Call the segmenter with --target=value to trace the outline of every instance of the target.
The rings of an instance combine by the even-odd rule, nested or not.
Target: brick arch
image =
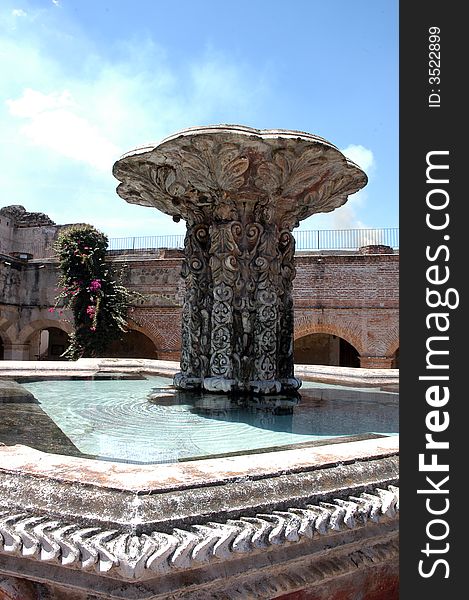
[[[387,340],[386,338],[387,344],[385,354],[385,356],[393,357],[400,346],[399,332],[399,328],[395,327],[388,331]]]
[[[156,313],[151,309],[145,308],[135,308],[133,312],[133,317],[137,323],[129,322],[129,326],[147,335],[154,343],[157,351],[179,351],[181,343],[181,317],[180,313]]]
[[[0,336],[4,344],[11,344],[15,342],[14,338],[15,324],[9,320],[3,317],[0,317]]]
[[[159,346],[158,345],[161,340],[160,339],[161,336],[155,335],[154,336],[154,332],[145,327],[140,325],[135,322],[131,321],[127,323],[127,329],[129,330],[138,332],[146,336],[153,344],[155,348],[155,351],[157,351]]]
[[[18,336],[18,342],[24,344],[28,343],[32,335],[38,331],[44,329],[53,328],[57,328],[62,330],[69,334],[73,332],[73,328],[70,323],[63,321],[56,320],[52,319],[43,318],[32,321],[21,330]]]
[[[358,332],[354,330],[356,327],[354,323],[326,322],[318,322],[306,317],[301,317],[295,320],[294,336],[294,340],[301,338],[308,335],[319,333],[325,333],[339,337],[351,344],[357,351],[361,355],[366,353],[366,348]]]
[[[10,335],[8,330],[14,330],[13,324],[5,318],[0,318],[0,359],[4,359],[5,353],[7,347],[12,345],[13,341]]]

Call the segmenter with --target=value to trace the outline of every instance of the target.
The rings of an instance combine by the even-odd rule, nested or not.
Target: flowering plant
[[[56,299],[56,305],[71,310],[73,315],[75,331],[71,334],[68,347],[63,356],[72,359],[102,356],[111,342],[121,337],[127,330],[127,313],[132,300],[138,296],[125,288],[107,264],[105,260],[108,243],[107,236],[90,225],[72,225],[60,233],[55,244],[55,250],[59,259],[61,274],[59,280],[59,293]]]

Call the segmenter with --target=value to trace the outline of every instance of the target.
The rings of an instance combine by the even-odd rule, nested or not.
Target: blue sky
[[[353,227],[398,227],[398,0],[225,0],[28,0],[2,0],[0,7],[0,173],[1,205],[22,204],[27,210],[45,212],[57,223],[89,222],[111,237],[184,233],[184,226],[151,208],[130,205],[118,197],[111,166],[121,154],[139,145],[158,141],[184,127],[223,123],[235,123],[261,128],[299,129],[325,137],[363,167],[369,176],[368,186],[333,213],[314,215],[301,223],[301,229],[339,229]]]

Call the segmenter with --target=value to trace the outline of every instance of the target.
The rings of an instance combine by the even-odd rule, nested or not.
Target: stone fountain
[[[181,371],[173,379],[177,388],[221,392],[267,394],[296,391],[302,383],[294,377],[293,354],[293,322],[292,281],[295,276],[294,259],[295,241],[291,232],[302,220],[317,212],[330,212],[345,203],[349,195],[361,189],[368,182],[365,173],[325,139],[307,133],[287,130],[260,130],[234,125],[221,125],[185,129],[157,144],[132,150],[115,163],[113,173],[120,182],[117,193],[128,202],[157,208],[177,220],[184,219],[187,225],[183,276],[187,282],[183,312]]]
[[[342,437],[317,443],[162,464],[131,464],[44,452],[23,444],[13,434],[7,445],[0,443],[0,598],[23,600],[92,600],[168,599],[289,600],[293,598],[394,600],[398,598],[399,542],[398,436],[373,434]],[[265,394],[294,391],[300,384],[293,373],[291,285],[294,277],[292,228],[314,212],[332,211],[366,183],[366,175],[327,141],[309,134],[284,130],[261,131],[235,125],[187,129],[156,145],[129,152],[114,165],[114,174],[122,182],[117,191],[125,200],[155,207],[187,223],[185,275],[186,282],[181,369],[174,382],[181,389]],[[10,382],[4,400],[17,412],[16,399],[24,394]],[[261,401],[284,411],[296,400],[291,398],[268,398]],[[223,412],[225,401],[201,396],[196,408],[203,413],[208,400]],[[37,437],[47,435],[39,428]]]

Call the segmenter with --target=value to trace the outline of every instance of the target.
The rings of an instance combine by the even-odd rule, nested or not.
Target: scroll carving
[[[208,227],[202,223],[188,229],[185,241],[185,260],[183,264],[182,275],[186,283],[186,292],[183,309],[182,320],[182,336],[181,369],[185,376],[192,381],[192,386],[197,387],[208,372],[210,351],[211,329],[210,317],[212,310],[211,291],[212,285],[210,272],[208,266],[208,252],[209,238]]]

